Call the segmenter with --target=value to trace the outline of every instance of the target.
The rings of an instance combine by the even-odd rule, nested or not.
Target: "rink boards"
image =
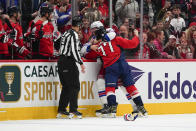
[[[0,61],[0,89],[3,93],[3,100],[0,100],[0,120],[11,120],[36,119],[55,118],[61,89],[57,71],[57,65],[55,61]],[[136,82],[136,85],[141,95],[146,108],[150,114],[173,114],[192,113],[196,113],[196,79],[195,74],[196,60],[190,60],[183,61],[177,60],[164,60],[166,61],[158,60],[128,60],[130,67],[132,70],[132,76]],[[85,61],[86,73],[80,75],[81,86],[81,90],[79,94],[79,110],[86,116],[95,116],[95,110],[101,107],[96,88],[95,83],[100,66],[100,62],[89,61]],[[117,116],[122,114],[131,112],[132,108],[121,89],[116,90],[117,100],[119,104]]]

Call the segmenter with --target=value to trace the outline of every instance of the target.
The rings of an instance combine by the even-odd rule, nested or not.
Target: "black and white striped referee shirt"
[[[71,29],[67,31],[62,35],[60,47],[60,53],[61,55],[70,56],[74,58],[76,62],[78,62],[81,66],[83,63],[83,61],[82,61],[80,53],[79,54],[80,48],[80,41],[78,35],[74,30]]]

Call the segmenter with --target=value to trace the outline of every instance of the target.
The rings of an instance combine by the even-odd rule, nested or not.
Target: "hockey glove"
[[[12,45],[16,51],[17,52],[23,57],[29,58],[30,59],[31,58],[30,51],[28,49],[27,50],[25,46],[19,47],[21,46],[17,46],[19,45],[14,42]]]
[[[0,39],[0,42],[3,43],[7,43],[8,41],[8,36],[7,35],[3,35]]]
[[[16,41],[17,37],[17,30],[13,29],[10,34],[9,33],[10,39],[11,39],[15,41]]]
[[[22,56],[25,57],[30,58],[30,51],[28,49],[27,50],[25,46],[24,46],[17,48],[17,52]]]

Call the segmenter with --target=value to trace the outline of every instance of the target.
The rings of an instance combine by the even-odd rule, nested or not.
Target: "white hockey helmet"
[[[91,24],[90,29],[97,28],[101,28],[99,27],[103,26],[102,22],[98,21],[96,21]]]

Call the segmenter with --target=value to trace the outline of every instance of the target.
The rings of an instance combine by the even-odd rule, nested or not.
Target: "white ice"
[[[111,118],[104,118],[86,117],[82,119],[46,119],[36,120],[4,121],[0,121],[0,131],[196,131],[196,114],[179,114],[175,115],[150,115],[146,118],[138,118],[134,121],[124,121],[123,117]]]

